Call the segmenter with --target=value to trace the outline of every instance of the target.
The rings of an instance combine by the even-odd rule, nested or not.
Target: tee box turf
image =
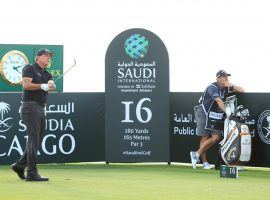
[[[231,178],[238,178],[238,169],[235,165],[234,167],[230,166],[222,165],[220,168],[220,177]]]

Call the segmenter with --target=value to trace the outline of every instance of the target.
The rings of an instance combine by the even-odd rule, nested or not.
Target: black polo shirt
[[[23,69],[22,73],[22,77],[34,78],[32,79],[32,83],[39,84],[46,83],[53,78],[52,76],[46,69],[42,69],[37,63],[35,63],[31,65],[26,65]],[[43,89],[33,90],[27,90],[23,88],[23,101],[35,101],[41,104],[42,104],[46,103],[46,99],[48,92],[41,90]]]

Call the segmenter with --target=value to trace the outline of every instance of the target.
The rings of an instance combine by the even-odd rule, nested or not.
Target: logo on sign
[[[265,110],[260,116],[258,121],[257,128],[259,135],[259,136],[264,143],[269,144],[270,144],[270,110]]]
[[[0,101],[0,132],[5,132],[9,130],[9,129],[14,125],[10,123],[10,120],[14,119],[10,117],[4,118],[4,117],[10,110],[10,106],[9,104],[2,101],[1,103]]]
[[[124,48],[125,46],[125,51],[130,57],[134,59],[143,58],[146,54],[148,50],[149,43],[148,41],[143,35],[139,34],[132,34],[130,37],[129,36],[125,42]]]

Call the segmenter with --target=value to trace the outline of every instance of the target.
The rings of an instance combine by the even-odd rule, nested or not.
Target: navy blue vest
[[[206,115],[206,124],[205,128],[210,130],[217,131],[222,131],[223,127],[222,125],[223,121],[223,112],[219,107],[216,101],[214,99],[218,97],[222,99],[224,102],[229,91],[228,87],[223,89],[218,86],[217,82],[214,82],[207,87],[199,102],[200,106],[202,106],[204,111]]]

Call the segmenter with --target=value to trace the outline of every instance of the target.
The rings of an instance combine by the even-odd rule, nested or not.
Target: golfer
[[[28,138],[24,152],[21,158],[15,163],[11,165],[12,170],[17,173],[18,177],[27,181],[48,181],[49,179],[45,177],[39,176],[36,164],[36,160],[37,152],[45,132],[45,113],[44,108],[46,105],[46,99],[49,91],[52,91],[56,89],[52,76],[46,69],[50,62],[52,56],[52,52],[47,49],[41,49],[36,53],[35,63],[31,65],[26,65],[23,69],[22,78],[23,92],[22,99],[21,114],[22,122],[26,125]],[[25,177],[25,169],[27,166],[27,173]]]

